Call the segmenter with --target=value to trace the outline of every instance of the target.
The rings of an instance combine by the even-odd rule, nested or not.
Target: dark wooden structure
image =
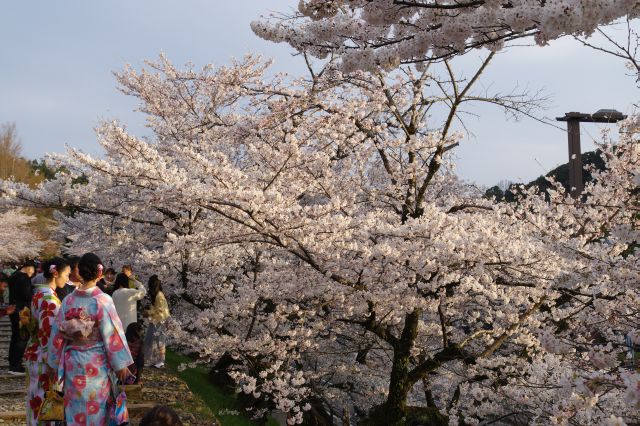
[[[615,123],[628,117],[615,109],[602,109],[593,114],[589,114],[576,112],[567,112],[564,117],[555,118],[558,121],[563,121],[567,122],[568,143],[569,153],[569,168],[570,194],[576,200],[584,190],[582,156],[580,144],[580,122],[607,123]]]

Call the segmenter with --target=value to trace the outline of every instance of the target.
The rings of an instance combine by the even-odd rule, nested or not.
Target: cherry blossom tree
[[[310,69],[308,78],[264,77],[268,64],[252,56],[227,67],[179,70],[163,57],[140,72],[129,67],[117,75],[122,91],[138,99],[154,139],[135,138],[119,122],[104,122],[97,133],[107,156],[97,159],[76,150],[50,158],[63,172],[35,189],[8,180],[0,183],[3,204],[54,207],[66,213],[58,217],[75,250],[96,249],[109,256],[133,256],[146,271],[158,270],[184,304],[174,310],[170,333],[175,343],[224,369],[254,401],[257,410],[275,408],[289,413],[289,423],[302,423],[313,411],[331,420],[346,410],[368,425],[401,425],[414,418],[433,424],[496,422],[515,417],[531,423],[583,424],[608,421],[638,421],[638,374],[625,369],[623,337],[638,325],[637,195],[638,143],[633,120],[627,121],[623,140],[615,146],[603,146],[608,168],[588,188],[584,204],[567,198],[560,187],[548,194],[525,193],[518,204],[497,203],[484,198],[481,190],[457,179],[451,154],[464,136],[456,131],[459,115],[469,102],[491,101],[514,113],[529,114],[539,99],[513,94],[478,93],[477,84],[494,54],[490,54],[464,79],[449,60],[419,70],[406,66],[393,73],[369,72],[340,73],[333,68]]]
[[[475,48],[486,47],[493,51],[501,49],[507,41],[532,36],[540,46],[563,35],[589,36],[600,26],[622,17],[636,18],[639,10],[635,0],[612,0],[608,1],[588,0],[357,0],[301,0],[296,14],[278,16],[252,23],[252,29],[259,36],[267,40],[289,43],[294,49],[321,58],[332,56],[341,58],[342,71],[349,72],[356,69],[372,70],[377,67],[394,68],[403,63],[424,63],[462,53]]]
[[[488,389],[482,382],[469,381],[466,390],[476,395],[472,404],[460,405],[460,411],[465,414],[494,413],[500,393],[505,397],[499,404],[507,417],[507,407],[519,407],[511,412],[515,415],[525,406],[543,423],[550,420],[553,424],[587,424],[591,422],[611,424],[625,424],[623,417],[632,424],[638,422],[638,381],[637,366],[629,365],[622,360],[625,347],[624,336],[629,334],[634,344],[638,345],[637,315],[637,285],[638,267],[637,250],[640,234],[639,198],[640,170],[640,149],[636,116],[621,125],[621,140],[615,145],[604,135],[600,148],[607,166],[605,170],[591,170],[596,179],[586,187],[584,203],[577,202],[567,197],[561,184],[554,182],[556,190],[545,194],[537,194],[532,190],[522,196],[514,211],[515,215],[537,229],[537,235],[549,249],[571,264],[571,268],[555,278],[550,291],[544,296],[547,303],[536,318],[537,338],[541,347],[532,351],[529,346],[519,355],[533,358],[525,369],[511,370],[511,374],[502,377],[503,386]],[[503,366],[497,367],[492,359],[492,369],[482,371],[494,380],[502,379],[495,372],[514,367],[514,352]],[[620,407],[609,416],[595,414],[593,408],[607,405]],[[491,401],[481,396],[488,392],[492,393]],[[547,417],[543,413],[547,411],[556,413]],[[621,395],[615,389],[624,390]]]
[[[597,33],[600,37],[600,42],[590,40],[585,37],[573,37],[578,41],[585,46],[607,55],[611,58],[615,58],[619,60],[623,60],[630,73],[635,79],[637,83],[640,82],[640,63],[638,57],[638,52],[640,48],[640,37],[637,20],[633,20],[627,19],[625,23],[620,22],[605,28],[598,28]],[[621,33],[626,35],[626,37],[620,37]]]
[[[19,261],[26,258],[32,258],[37,256],[42,248],[43,244],[30,228],[37,218],[26,214],[22,211],[17,209],[10,209],[0,213],[0,261]]]

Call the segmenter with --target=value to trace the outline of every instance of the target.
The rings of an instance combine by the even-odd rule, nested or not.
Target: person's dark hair
[[[68,261],[64,259],[59,257],[55,257],[46,261],[42,263],[42,272],[45,279],[49,280],[53,278],[53,273],[55,269],[59,272],[62,271],[65,267],[70,266]]]
[[[82,257],[74,256],[67,256],[66,260],[72,269],[76,267],[78,265],[81,258]]]
[[[183,424],[175,411],[169,407],[160,405],[153,408],[146,413],[139,424],[141,426],[182,426]]]
[[[129,286],[129,279],[126,275],[122,273],[118,273],[114,281],[113,288],[114,291],[119,289],[122,288],[128,288]]]
[[[126,270],[133,271],[133,269],[131,265],[127,264],[122,266],[122,271]]]
[[[0,282],[7,282],[9,281],[9,277],[5,274],[4,273],[0,273]]]
[[[33,267],[35,271],[35,269],[37,269],[36,263],[32,260],[26,260],[26,261],[22,263],[21,267],[18,269],[22,269],[28,267]]]
[[[162,291],[162,285],[160,280],[158,276],[156,275],[152,275],[148,281],[149,295],[152,305],[153,303],[154,305],[157,294]]]
[[[96,254],[92,253],[85,253],[80,259],[78,263],[78,271],[80,276],[85,282],[94,280],[98,278],[103,267],[102,262]]]
[[[105,272],[104,273],[105,275],[110,274],[116,275],[116,271],[112,268],[107,268]]]
[[[128,342],[135,341],[142,341],[144,334],[142,325],[136,322],[129,324],[125,332],[125,336]]]

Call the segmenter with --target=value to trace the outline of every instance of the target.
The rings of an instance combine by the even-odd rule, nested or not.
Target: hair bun
[[[95,280],[99,277],[103,267],[102,262],[96,254],[92,253],[85,253],[80,259],[78,263],[78,271],[81,278],[86,282]]]

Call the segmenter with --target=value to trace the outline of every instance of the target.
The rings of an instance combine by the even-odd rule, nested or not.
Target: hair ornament
[[[98,264],[98,270],[101,274],[103,272],[104,266],[102,264]]]
[[[55,264],[51,264],[53,265],[50,265],[49,269],[49,273],[53,273],[53,272],[57,271],[56,265]]]

